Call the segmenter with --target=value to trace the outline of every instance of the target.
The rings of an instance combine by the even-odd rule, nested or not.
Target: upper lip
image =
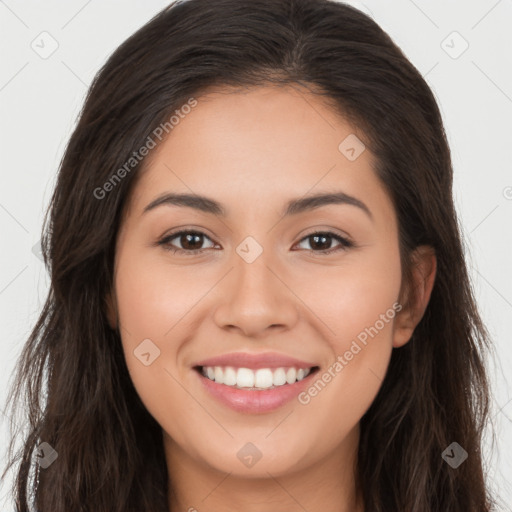
[[[240,352],[234,352],[214,357],[197,362],[194,366],[211,367],[217,366],[228,367],[226,366],[249,368],[249,369],[272,368],[287,367],[310,368],[316,366],[314,363],[304,361],[278,353],[270,352],[255,354]]]

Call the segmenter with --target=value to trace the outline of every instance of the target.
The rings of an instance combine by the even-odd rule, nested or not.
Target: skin
[[[314,95],[298,87],[265,87],[227,94],[214,91],[198,98],[198,104],[151,154],[148,166],[138,180],[118,234],[115,267],[115,290],[107,297],[110,326],[120,325],[126,362],[135,387],[146,407],[162,427],[166,459],[173,491],[169,497],[169,511],[231,511],[266,512],[270,510],[340,512],[365,510],[354,475],[359,437],[359,421],[378,393],[393,350],[408,342],[427,305],[435,276],[435,255],[426,247],[418,248],[413,283],[403,283],[399,253],[397,220],[391,200],[372,168],[374,160],[368,148],[351,162],[337,147],[350,134],[363,135]],[[199,360],[235,351],[255,353],[273,351],[317,363],[322,375],[359,335],[395,305],[411,285],[418,294],[409,307],[403,307],[306,406],[294,400],[272,413],[243,415],[214,400],[203,388],[192,366]],[[328,191],[343,191],[366,203],[373,218],[354,205],[330,205],[288,217],[280,217],[287,200]],[[144,208],[160,194],[170,191],[205,195],[222,203],[228,212],[226,219],[180,206],[163,205],[143,214]],[[207,236],[189,247],[205,248],[201,255],[174,254],[155,242],[180,227],[201,231]],[[320,249],[341,247],[334,237],[319,245],[308,234],[327,230],[350,238],[356,246],[321,255]],[[254,262],[248,264],[235,250],[248,235],[254,238],[264,250]],[[133,353],[142,340],[150,338],[161,354],[147,367]],[[236,455],[248,441],[255,445],[263,456],[253,467],[245,467]],[[167,244],[185,248],[187,240],[179,236]]]

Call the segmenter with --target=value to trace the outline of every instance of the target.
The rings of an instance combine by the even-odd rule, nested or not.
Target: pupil
[[[325,242],[325,240],[330,237],[323,235],[314,235],[311,237],[315,240],[314,244],[318,244],[317,243],[319,239],[323,239]],[[320,249],[328,249],[330,244],[329,243],[325,243],[322,245],[327,245],[327,247],[320,247]]]
[[[187,242],[184,244],[181,245],[185,248],[192,249],[192,250],[197,248],[195,247],[190,247],[189,241],[193,238],[196,238],[196,243],[198,238],[199,239],[199,243],[202,235],[194,234],[188,234],[184,236],[186,237]]]

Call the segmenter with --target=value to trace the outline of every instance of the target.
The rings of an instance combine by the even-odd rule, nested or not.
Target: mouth
[[[207,393],[221,403],[238,412],[250,413],[254,414],[271,412],[281,407],[292,400],[304,389],[309,385],[314,376],[319,370],[319,366],[307,366],[303,367],[293,366],[273,367],[253,369],[244,367],[224,366],[206,366],[198,365],[193,367]]]
[[[213,382],[238,389],[254,391],[260,391],[278,388],[282,386],[291,385],[301,381],[309,375],[319,370],[318,366],[300,368],[294,367],[264,368],[254,369],[241,367],[237,368],[230,366],[197,366],[193,368],[204,377]]]

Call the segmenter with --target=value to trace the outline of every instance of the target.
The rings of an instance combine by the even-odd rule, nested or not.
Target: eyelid
[[[311,236],[315,234],[328,234],[334,237],[338,237],[342,239],[351,244],[355,244],[351,237],[346,233],[342,231],[331,228],[327,228],[315,227],[307,230],[306,233],[301,235],[300,241],[307,237]]]

